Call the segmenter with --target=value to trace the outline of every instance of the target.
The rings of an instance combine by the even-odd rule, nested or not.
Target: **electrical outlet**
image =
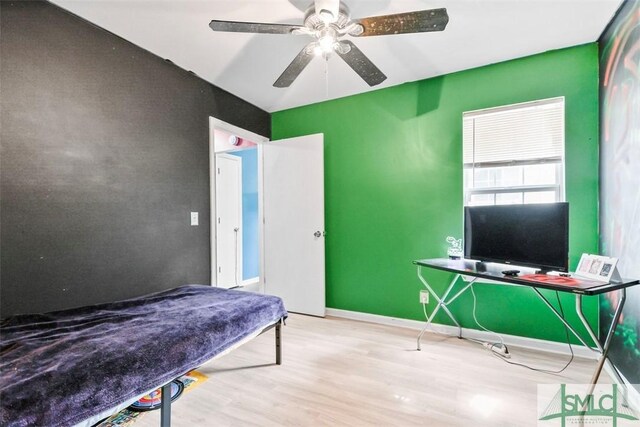
[[[429,302],[429,292],[426,290],[421,290],[419,295],[421,304],[428,304]]]

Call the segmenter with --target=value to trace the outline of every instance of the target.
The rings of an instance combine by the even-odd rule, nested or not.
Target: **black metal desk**
[[[506,276],[500,272],[505,269],[504,265],[499,265],[468,260],[453,260],[444,258],[417,260],[413,262],[417,267],[418,277],[428,291],[436,300],[437,304],[419,335],[417,341],[417,347],[420,351],[420,340],[440,309],[444,311],[459,329],[458,337],[462,337],[462,328],[447,307],[474,284],[477,279],[481,279],[513,285],[525,286],[533,290],[544,303],[558,318],[564,325],[583,345],[591,350],[600,354],[597,365],[590,384],[594,387],[597,382],[608,354],[609,348],[626,299],[626,288],[639,284],[640,280],[623,280],[609,283],[573,278],[565,280],[558,278],[555,282],[571,282],[562,284],[551,281],[532,280],[516,276]],[[620,297],[603,346],[585,318],[582,307],[582,299],[584,295],[597,295],[614,291],[620,292]],[[584,340],[540,291],[540,288],[575,294],[576,304],[576,312],[594,344],[589,346]],[[454,278],[441,296],[437,295],[422,274],[422,268],[427,268],[447,271],[455,274]],[[449,297],[458,280],[461,276],[471,276],[458,292]],[[614,366],[614,372],[619,382],[624,382]]]

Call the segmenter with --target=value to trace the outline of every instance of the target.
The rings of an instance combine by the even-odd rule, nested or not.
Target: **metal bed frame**
[[[171,381],[170,381],[161,387],[161,406],[160,427],[171,427]],[[281,365],[282,361],[281,332],[281,326],[284,322],[284,319],[280,319],[275,323],[264,328],[258,335],[260,335],[274,328],[275,328],[275,349],[276,365]]]

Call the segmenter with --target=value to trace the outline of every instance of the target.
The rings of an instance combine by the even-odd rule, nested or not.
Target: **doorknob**
[[[322,236],[324,234],[319,231],[316,231],[314,234],[315,237],[318,238]]]

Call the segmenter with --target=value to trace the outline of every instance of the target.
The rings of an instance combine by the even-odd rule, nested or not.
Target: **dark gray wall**
[[[0,189],[1,317],[18,313],[47,311],[136,296],[185,284],[210,282],[208,136],[208,117],[213,116],[263,135],[270,136],[269,114],[124,40],[46,2],[1,1],[0,94]],[[189,211],[200,212],[200,227],[189,226]]]

